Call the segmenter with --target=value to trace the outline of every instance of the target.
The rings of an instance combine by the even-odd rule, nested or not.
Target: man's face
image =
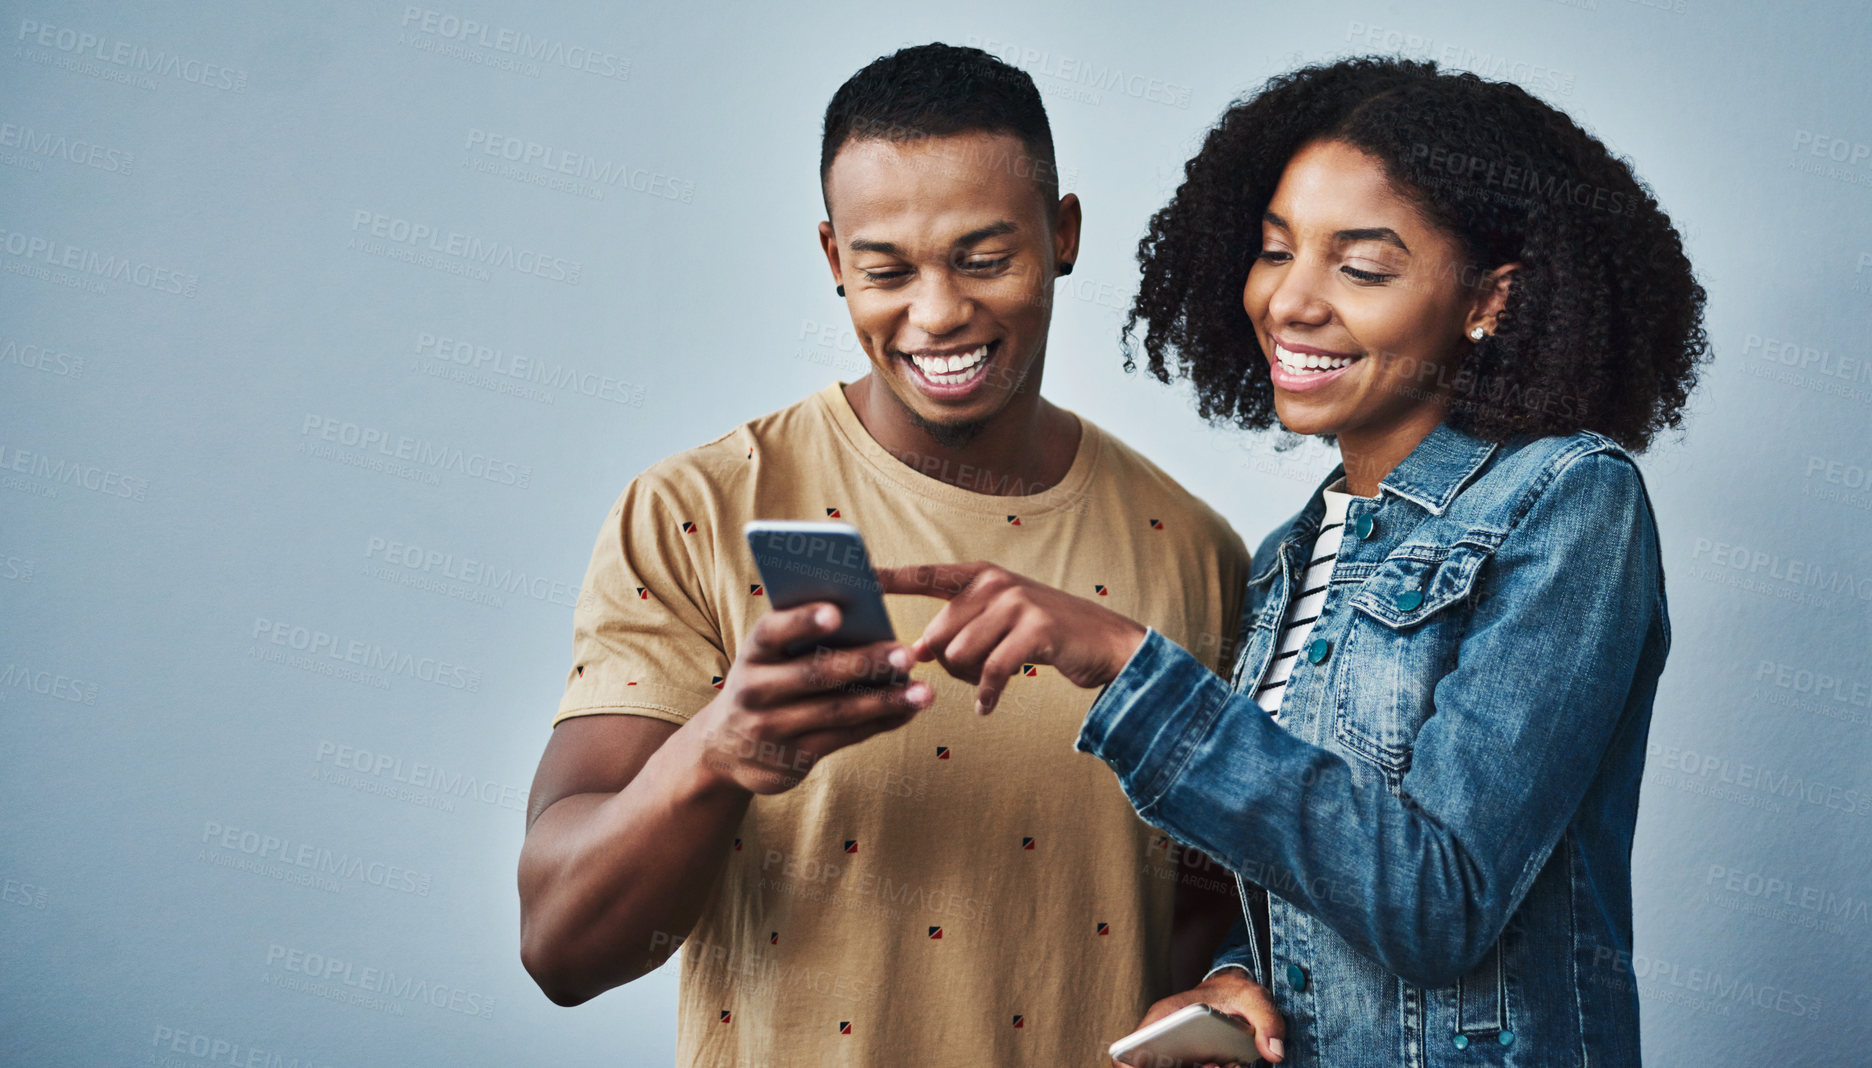
[[[1078,207],[1070,195],[1056,208],[1032,176],[1033,160],[1018,137],[973,132],[903,141],[853,140],[841,147],[826,177],[826,195],[831,221],[820,225],[821,244],[846,297],[854,328],[879,378],[910,417],[943,443],[962,444],[1024,390],[1034,390],[1045,347],[1057,263],[1076,254]]]

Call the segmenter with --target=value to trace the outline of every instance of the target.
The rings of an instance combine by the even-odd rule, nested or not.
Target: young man
[[[770,612],[741,528],[747,519],[839,519],[859,526],[877,563],[983,559],[1103,599],[1220,667],[1233,642],[1248,556],[1227,523],[1124,444],[1040,396],[1054,281],[1077,255],[1081,207],[1057,192],[1050,129],[1031,79],[981,51],[931,44],[878,59],[839,89],[826,113],[821,172],[828,217],[819,239],[873,370],[653,466],[626,487],[598,537],[575,618],[574,659],[536,782],[520,869],[523,962],[551,999],[571,1006],[648,972],[682,946],[678,1060],[682,1065],[1093,1064],[1171,985],[1171,934],[1180,852],[1140,820],[1097,760],[1071,750],[1091,697],[1047,667],[1020,672],[990,718],[974,716],[974,689],[934,670],[915,673],[902,641],[833,656],[786,657],[781,649],[837,626],[829,605]],[[935,612],[927,599],[890,598],[895,633],[908,643]],[[1188,953],[1203,963],[1229,915]]]

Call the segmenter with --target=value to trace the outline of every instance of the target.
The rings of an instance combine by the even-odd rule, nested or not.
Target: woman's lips
[[[1340,377],[1363,357],[1359,354],[1327,354],[1324,350],[1296,351],[1288,348],[1278,340],[1274,340],[1269,361],[1271,378],[1277,388],[1294,392],[1303,392],[1322,388]]]

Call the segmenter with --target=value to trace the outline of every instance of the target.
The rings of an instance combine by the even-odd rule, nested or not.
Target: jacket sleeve
[[[1354,775],[1345,757],[1288,733],[1246,694],[1236,692],[1185,652],[1154,632],[1090,710],[1076,745],[1110,764],[1141,817],[1232,867],[1321,920],[1362,953],[1416,986],[1447,987],[1482,958],[1530,887],[1581,802],[1638,684],[1642,656],[1651,628],[1665,628],[1655,533],[1642,483],[1629,459],[1591,452],[1556,473],[1486,564],[1453,667],[1433,688],[1434,713],[1417,732],[1411,766],[1395,794],[1375,775]],[[1232,963],[1230,938],[1216,962]]]
[[[1258,961],[1252,934],[1245,917],[1237,919],[1234,925],[1224,937],[1216,950],[1210,967],[1204,977],[1205,980],[1218,972],[1228,969],[1239,969],[1251,980],[1265,985],[1265,978],[1259,975]]]

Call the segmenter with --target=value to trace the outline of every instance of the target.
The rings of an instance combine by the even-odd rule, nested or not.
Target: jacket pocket
[[[1508,1029],[1506,1010],[1507,995],[1502,942],[1498,939],[1476,966],[1458,980],[1455,992],[1457,1027],[1459,1033],[1474,1035],[1498,1033]]]
[[[1408,768],[1417,731],[1434,711],[1434,686],[1453,666],[1477,583],[1501,536],[1478,530],[1450,545],[1406,544],[1391,552],[1358,586],[1350,601],[1354,611],[1338,666],[1334,734],[1340,745],[1377,767],[1394,790]]]

